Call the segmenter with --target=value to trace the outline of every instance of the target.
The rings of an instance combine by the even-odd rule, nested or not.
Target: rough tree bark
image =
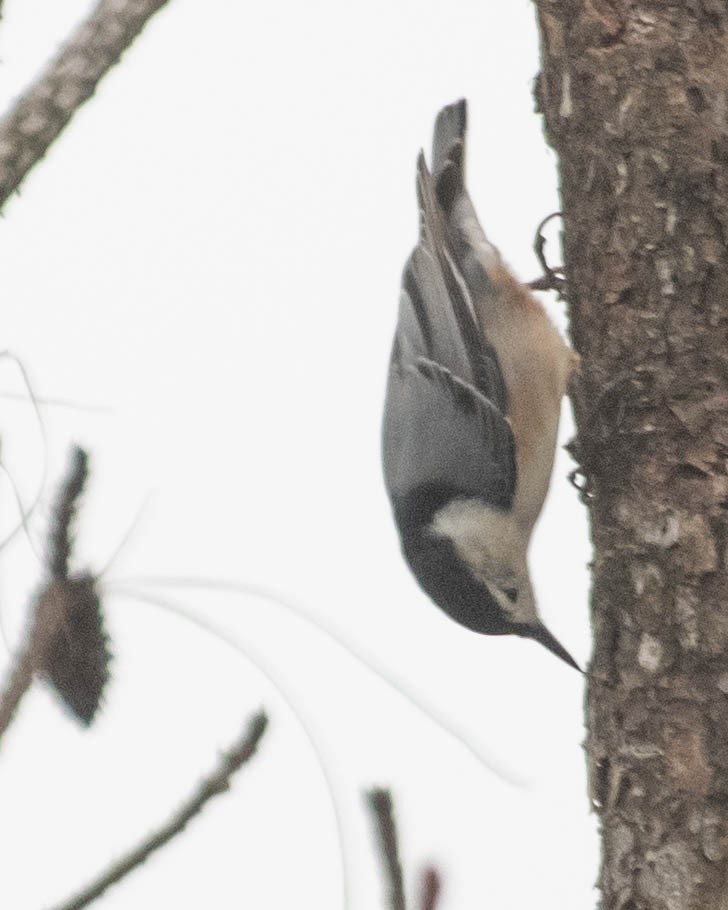
[[[603,830],[602,905],[605,910],[724,910],[728,907],[728,270],[728,6],[724,0],[536,0],[542,43],[542,70],[536,90],[548,137],[559,156],[564,219],[564,249],[573,340],[584,361],[575,401],[578,431],[577,452],[588,486],[595,557],[592,598],[596,648],[590,670],[587,710],[591,798]]]

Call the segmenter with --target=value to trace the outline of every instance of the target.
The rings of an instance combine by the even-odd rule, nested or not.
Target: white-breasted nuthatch
[[[417,191],[420,208],[420,239],[405,267],[397,327],[391,357],[383,427],[383,456],[385,480],[400,534],[403,552],[419,584],[438,606],[463,626],[484,634],[514,634],[533,639],[576,668],[576,662],[540,620],[529,575],[527,553],[532,531],[543,505],[552,472],[562,398],[577,360],[530,291],[510,274],[496,248],[487,241],[464,183],[466,102],[462,100],[440,110],[434,130],[431,174],[421,152],[417,164]]]

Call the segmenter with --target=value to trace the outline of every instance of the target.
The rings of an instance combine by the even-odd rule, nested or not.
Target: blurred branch
[[[380,788],[373,788],[365,794],[366,799],[376,826],[380,855],[386,878],[388,889],[388,907],[392,910],[405,910],[406,906],[401,865],[399,859],[396,826],[394,817],[392,796],[388,790]]]
[[[41,595],[55,598],[59,605],[60,617],[56,633],[50,643],[41,669],[44,676],[78,722],[87,727],[95,720],[109,682],[111,655],[110,640],[105,628],[104,610],[96,579],[91,573],[82,573],[63,579],[52,579]]]
[[[0,121],[0,208],[18,187],[31,168],[41,159],[81,105],[93,95],[99,82],[141,31],[148,21],[168,0],[100,0],[89,17],[78,27],[38,79],[16,100],[11,108]]]
[[[240,738],[221,758],[217,766],[210,775],[204,778],[192,795],[166,823],[125,856],[113,864],[93,882],[65,902],[56,906],[53,910],[80,910],[102,895],[109,887],[117,883],[130,872],[145,861],[152,853],[166,844],[182,831],[193,817],[199,814],[210,799],[227,791],[230,786],[230,777],[253,756],[268,723],[266,713],[260,712],[249,719]]]
[[[420,891],[420,910],[436,910],[437,905],[441,889],[441,879],[438,870],[432,866],[428,866],[422,871]]]
[[[7,682],[0,694],[0,738],[11,724],[21,700],[30,687],[35,674],[47,670],[47,658],[65,615],[67,599],[62,585],[56,585],[52,580],[32,599],[27,630],[23,647],[13,660]],[[72,455],[72,461],[67,477],[61,485],[57,501],[52,513],[48,549],[52,573],[65,580],[71,547],[69,527],[75,511],[75,503],[83,487],[87,474],[87,455],[81,448],[74,448]]]
[[[68,565],[72,550],[71,533],[71,525],[75,516],[77,501],[83,491],[88,474],[88,457],[86,452],[76,445],[71,452],[71,463],[68,475],[60,489],[53,509],[51,522],[48,534],[47,557],[47,566],[53,578],[64,579],[68,577]]]
[[[32,603],[29,623],[23,648],[13,659],[7,683],[0,694],[0,739],[11,723],[21,700],[31,686],[35,673],[43,668],[50,645],[59,627],[62,611],[62,605],[54,595],[54,589],[48,589],[44,594],[37,596]]]

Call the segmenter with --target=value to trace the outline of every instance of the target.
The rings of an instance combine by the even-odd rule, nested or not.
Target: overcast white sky
[[[150,492],[141,522],[107,575],[115,673],[102,718],[91,732],[80,731],[44,690],[33,691],[0,751],[1,902],[18,910],[52,906],[167,815],[259,705],[270,711],[271,725],[255,761],[178,841],[98,902],[106,910],[146,906],[362,909],[384,905],[361,790],[375,783],[394,788],[408,888],[425,860],[437,863],[446,877],[442,909],[580,910],[593,905],[598,846],[585,792],[581,679],[532,642],[477,636],[455,625],[425,599],[403,564],[379,469],[379,424],[401,269],[416,237],[414,162],[440,106],[465,95],[470,102],[469,183],[486,230],[522,279],[539,274],[531,246],[535,225],[558,206],[555,168],[531,100],[539,52],[531,2],[443,0],[243,4],[174,0],[158,15],[9,205],[0,226],[4,346],[23,358],[37,393],[107,410],[45,409],[50,477],[60,475],[71,440],[90,449],[93,474],[79,522],[77,565],[102,570]],[[589,656],[586,565],[590,553],[584,513],[566,479],[570,466],[562,451],[553,488],[532,549],[533,574],[543,614],[552,630],[583,665]],[[269,600],[202,589],[164,592],[249,655],[175,614],[118,595],[122,580],[146,575],[227,579],[279,591],[387,673],[462,738],[453,737],[319,632]],[[5,104],[18,93],[90,5],[82,0],[6,0],[0,31],[0,94]],[[2,455],[29,501],[42,466],[42,445],[28,404],[3,399]],[[0,614],[12,637],[40,570],[26,540],[4,550]],[[0,360],[0,390],[21,389],[12,363]],[[4,529],[16,523],[9,487],[0,488]],[[43,542],[45,506],[33,518],[33,540]]]

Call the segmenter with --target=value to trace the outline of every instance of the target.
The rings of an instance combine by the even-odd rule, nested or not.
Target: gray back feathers
[[[514,444],[507,414],[507,393],[495,351],[483,337],[474,315],[471,290],[458,262],[457,240],[436,183],[449,173],[447,190],[463,194],[462,173],[466,109],[463,101],[442,110],[436,122],[433,146],[434,176],[429,173],[422,153],[418,159],[417,192],[420,209],[420,239],[404,269],[398,323],[393,347],[385,408],[383,448],[385,480],[391,497],[403,496],[420,485],[430,484],[450,487],[470,496],[481,496],[505,509],[512,503],[516,480]]]

